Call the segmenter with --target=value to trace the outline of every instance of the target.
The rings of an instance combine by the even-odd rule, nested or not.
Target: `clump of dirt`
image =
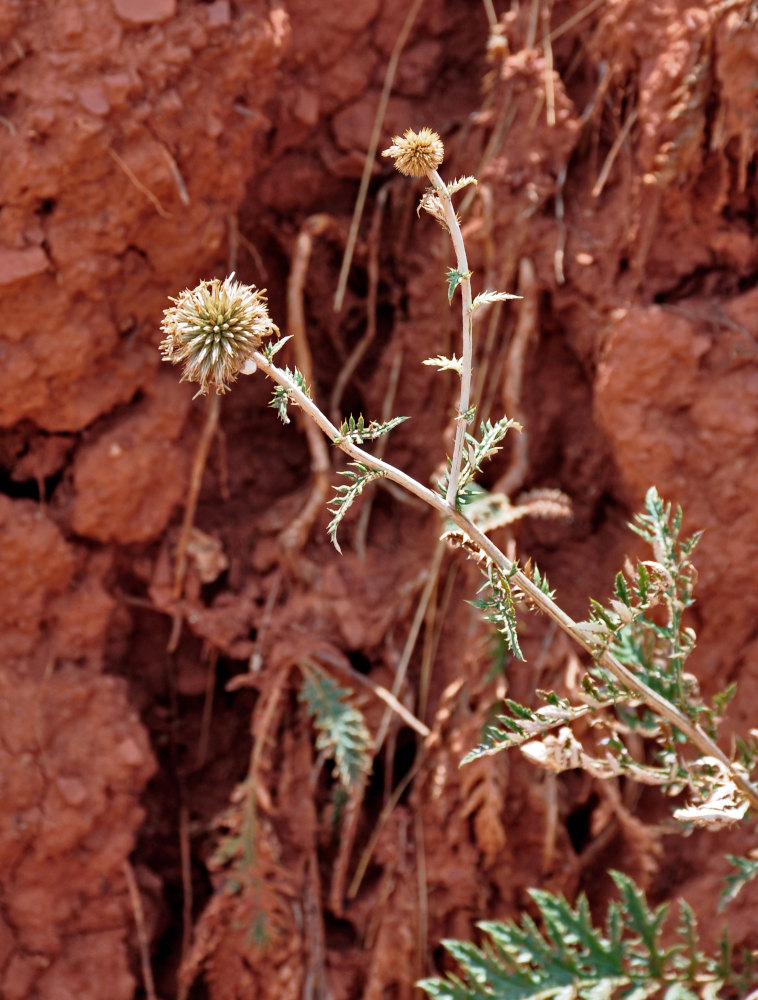
[[[31,996],[101,997],[106,982],[109,997],[133,997],[135,983],[128,964],[125,945],[133,910],[125,886],[123,866],[134,846],[135,832],[145,815],[138,798],[155,767],[146,732],[128,701],[125,682],[113,677],[93,675],[79,667],[62,667],[50,676],[20,678],[4,672],[0,697],[0,768],[3,776],[4,802],[0,862],[3,870],[2,957],[2,993],[9,1000],[23,1000]]]
[[[542,779],[516,754],[457,768],[502,694],[527,702],[577,669],[576,651],[537,620],[524,621],[525,667],[507,661],[468,602],[480,586],[476,569],[439,545],[436,519],[388,490],[370,490],[341,526],[342,558],[316,523],[302,552],[288,549],[282,537],[310,495],[310,457],[300,429],[277,423],[263,378],[240,379],[224,400],[206,464],[194,459],[211,411],[158,362],[158,324],[169,294],[230,269],[268,289],[273,319],[286,330],[287,280],[299,230],[313,213],[330,213],[333,225],[316,241],[303,296],[316,397],[327,410],[411,415],[389,438],[387,457],[427,483],[450,448],[454,385],[420,362],[460,350],[442,279],[451,252],[432,219],[416,219],[414,186],[377,161],[342,313],[331,307],[342,251],[386,70],[409,12],[402,0],[336,0],[331,4],[169,0],[74,0],[30,6],[14,0],[0,14],[0,280],[6,305],[0,337],[0,590],[0,773],[5,785],[0,926],[0,992],[6,997],[132,997],[147,957],[162,997],[411,997],[413,981],[441,966],[440,939],[471,936],[475,919],[510,916],[529,906],[528,887],[587,893],[599,909],[610,891],[606,867],[622,867],[658,896],[683,894],[708,911],[725,865],[701,837],[675,844],[644,822],[658,806],[607,791],[581,774]],[[515,407],[526,428],[522,443],[493,461],[485,486],[508,481],[516,493],[549,487],[571,497],[574,519],[522,523],[517,548],[544,569],[568,612],[584,618],[588,596],[605,597],[625,554],[637,551],[623,526],[651,483],[686,510],[685,529],[701,529],[695,669],[709,692],[736,678],[743,691],[730,720],[740,734],[750,727],[754,664],[752,577],[757,481],[750,464],[756,427],[755,213],[756,111],[751,96],[758,55],[752,3],[621,0],[520,4],[490,26],[485,5],[427,0],[406,38],[381,135],[433,125],[446,142],[445,176],[476,173],[479,188],[459,201],[476,282],[523,294],[523,303],[478,321],[477,389],[487,418]],[[373,770],[345,802],[315,746],[312,725],[297,692],[315,670],[350,688],[377,744]],[[180,505],[203,473],[182,588],[176,573]],[[147,924],[138,931],[124,867],[134,846]],[[332,389],[368,326],[375,333],[338,401]],[[731,922],[737,944],[756,947],[748,895]],[[386,705],[394,685],[405,714]]]
[[[3,427],[0,568],[2,584],[2,764],[4,809],[0,991],[4,997],[132,997],[136,985],[129,947],[134,918],[123,871],[145,813],[138,803],[155,765],[144,726],[131,706],[126,683],[101,673],[121,627],[128,628],[127,608],[114,589],[114,547],[159,536],[186,490],[187,446],[179,441],[190,401],[171,378],[160,379],[155,330],[168,292],[195,281],[212,254],[236,232],[235,216],[258,160],[252,148],[262,126],[270,76],[287,43],[287,14],[256,3],[237,15],[226,0],[198,6],[189,3],[71,2],[6,5],[0,18],[0,271],[4,308],[0,347],[0,423]]]

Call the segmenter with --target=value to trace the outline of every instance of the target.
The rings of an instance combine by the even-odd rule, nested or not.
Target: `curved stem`
[[[652,689],[608,651],[599,652],[588,632],[568,615],[523,572],[514,568],[513,562],[474,524],[451,503],[394,466],[373,456],[342,436],[339,430],[298,386],[293,379],[259,352],[255,352],[252,359],[257,367],[286,390],[291,399],[317,424],[332,442],[353,459],[382,474],[426,503],[444,517],[455,523],[472,543],[492,561],[509,580],[528,596],[529,601],[564,631],[631,692],[683,733],[702,754],[718,759],[728,771],[734,783],[746,797],[754,810],[758,811],[758,790],[730,760],[710,737],[671,703]]]

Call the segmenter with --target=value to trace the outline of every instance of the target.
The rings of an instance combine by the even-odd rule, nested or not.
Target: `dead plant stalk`
[[[463,238],[451,197],[447,187],[436,170],[430,170],[427,175],[442,204],[446,224],[452,241],[459,273],[463,276],[460,284],[462,296],[462,369],[455,438],[446,499],[447,505],[453,505],[457,494],[462,462],[464,440],[470,405],[473,364],[473,314],[470,274]]]
[[[365,451],[346,438],[299,387],[294,379],[271,362],[258,350],[251,359],[256,366],[287,392],[291,400],[316,423],[332,442],[354,460],[379,473],[425,502],[442,516],[454,522],[467,538],[515,585],[523,591],[530,603],[554,622],[613,675],[617,680],[680,731],[706,756],[714,757],[726,767],[732,779],[754,808],[758,810],[758,791],[710,737],[666,699],[662,697],[607,651],[599,653],[588,632],[566,613],[527,576],[473,523],[446,498],[440,496],[397,468]]]

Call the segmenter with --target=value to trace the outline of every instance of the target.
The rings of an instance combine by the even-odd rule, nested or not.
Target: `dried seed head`
[[[165,337],[159,346],[164,360],[185,365],[182,379],[201,383],[197,396],[207,393],[209,386],[215,387],[217,393],[226,392],[229,384],[260,345],[263,337],[280,333],[268,315],[265,291],[235,281],[233,273],[222,282],[218,279],[202,282],[192,290],[186,289],[170,301],[176,304],[165,311],[161,327]]]
[[[442,162],[444,155],[444,147],[439,135],[426,126],[417,133],[410,129],[406,130],[403,137],[395,136],[393,140],[393,145],[383,151],[382,155],[392,157],[397,170],[404,175],[416,177],[426,176],[430,171],[437,169]]]
[[[428,189],[422,196],[417,209],[417,216],[422,209],[434,217],[448,233],[449,229],[447,222],[442,201],[438,195],[432,190]]]

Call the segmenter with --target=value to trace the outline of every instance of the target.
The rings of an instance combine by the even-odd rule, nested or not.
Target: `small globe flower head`
[[[197,395],[206,394],[212,385],[218,393],[223,393],[260,346],[263,337],[280,333],[268,315],[265,291],[235,281],[233,273],[222,282],[219,278],[202,282],[192,290],[186,289],[176,298],[170,299],[175,305],[165,310],[161,328],[165,336],[159,347],[165,361],[185,364],[181,379],[201,383]]]
[[[437,169],[443,161],[444,153],[444,147],[439,135],[428,127],[424,127],[418,133],[409,128],[402,137],[396,136],[392,139],[393,145],[383,151],[382,155],[392,157],[396,168],[399,172],[407,176],[420,177],[428,175],[430,171]]]

